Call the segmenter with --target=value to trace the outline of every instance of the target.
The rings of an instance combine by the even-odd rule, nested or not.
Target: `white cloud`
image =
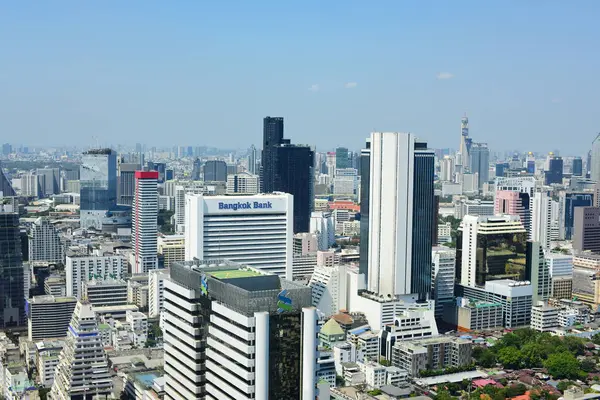
[[[436,76],[438,80],[444,80],[451,79],[455,76],[451,73],[447,72],[442,72],[438,73],[437,76]]]
[[[358,84],[356,83],[358,82],[349,82],[345,84],[345,88],[349,89],[356,88]]]
[[[312,92],[317,92],[321,89],[320,88],[318,84],[314,84],[310,86],[308,90]]]

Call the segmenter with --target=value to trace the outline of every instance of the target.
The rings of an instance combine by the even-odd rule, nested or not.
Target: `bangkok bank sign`
[[[218,204],[218,210],[229,210],[236,211],[240,210],[257,209],[273,209],[272,201],[260,202],[256,201],[252,202],[248,201],[246,202],[236,202],[232,203],[220,202]]]

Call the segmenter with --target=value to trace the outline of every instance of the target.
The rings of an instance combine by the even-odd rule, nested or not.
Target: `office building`
[[[310,228],[310,233],[315,233],[317,236],[319,250],[324,251],[328,250],[335,242],[335,226],[333,216],[330,212],[320,211],[315,211],[311,213]]]
[[[317,328],[316,309],[311,307],[311,292],[309,288],[251,268],[245,268],[220,260],[200,260],[195,263],[175,264],[170,270],[170,278],[165,281],[164,318],[165,376],[165,399],[263,399],[312,399],[316,398],[317,348]]]
[[[495,205],[494,201],[489,201],[477,199],[472,200],[461,198],[455,202],[454,207],[454,217],[458,219],[462,219],[465,215],[480,216],[493,216],[495,213],[494,209]]]
[[[107,359],[98,330],[95,314],[90,303],[78,302],[68,328],[67,339],[59,357],[59,362],[55,371],[55,379],[50,395],[53,400],[59,400],[97,398],[101,396],[112,396],[113,383],[109,370]]]
[[[283,117],[272,117],[266,116],[263,121],[263,145],[261,161],[262,167],[261,184],[262,192],[269,193],[276,191],[275,183],[276,169],[276,148],[283,143],[284,129],[284,121]]]
[[[158,194],[157,189],[158,171],[136,171],[135,176],[136,182],[135,195],[132,208],[132,247],[134,260],[131,271],[135,274],[145,273],[158,267],[157,254],[157,236],[158,228],[157,224],[158,210]]]
[[[65,267],[66,277],[66,286],[67,296],[73,296],[80,299],[82,294],[82,283],[94,279],[104,279],[109,278],[118,279],[122,279],[127,270],[127,262],[124,255],[101,255],[101,253],[87,254],[83,254],[67,251]]]
[[[259,175],[259,172],[260,168],[258,162],[257,153],[258,155],[257,150],[255,146],[253,145],[252,144],[248,150],[247,157],[248,172],[253,175]]]
[[[574,211],[573,244],[573,249],[576,251],[591,251],[595,253],[600,253],[600,207],[576,207]]]
[[[110,278],[106,279],[94,279],[82,282],[82,297],[91,303],[95,307],[119,306],[126,305],[128,301],[128,282],[122,279],[117,279]]]
[[[17,213],[12,212],[12,206],[4,206],[0,204],[0,314],[0,328],[4,328],[23,325],[25,292],[23,274],[21,238],[19,224],[19,217]]]
[[[292,269],[293,205],[295,200],[291,195],[283,193],[274,193],[249,196],[205,196],[201,194],[186,196],[186,221],[185,234],[186,260],[199,259],[226,259],[278,274],[292,280]]]
[[[525,279],[531,282],[532,290],[532,300],[534,305],[541,301],[544,302],[550,298],[552,293],[552,284],[550,270],[544,253],[544,249],[539,242],[528,241],[526,245]]]
[[[434,247],[432,250],[432,291],[435,302],[435,314],[436,318],[442,317],[445,304],[453,303],[454,297],[455,269],[456,255],[455,250],[443,247]]]
[[[361,191],[361,212],[364,202],[368,208],[367,219],[361,213],[361,234],[368,231],[368,259],[361,259],[361,273],[366,267],[368,290],[383,296],[403,295],[417,293],[420,298],[428,298],[431,290],[431,253],[434,224],[434,152],[428,149],[426,143],[417,139],[411,133],[373,132],[363,154],[370,162],[367,174],[362,174],[369,177],[361,186],[368,186],[367,190]]]
[[[149,317],[154,318],[158,317],[163,309],[164,297],[164,281],[169,275],[169,270],[161,269],[158,269],[149,271],[148,280],[148,301]]]
[[[531,231],[531,201],[529,193],[518,191],[514,191],[498,190],[495,195],[495,205],[494,214],[504,214],[516,216],[519,216],[521,222],[529,234]]]
[[[360,213],[361,217],[360,222],[360,237],[361,239],[359,244],[360,248],[359,263],[359,273],[366,277],[368,275],[369,265],[369,240],[370,218],[369,207],[370,209],[370,192],[371,178],[370,174],[371,154],[371,144],[369,139],[366,142],[365,148],[361,150],[360,159],[361,168],[359,170],[361,178],[360,195]]]
[[[489,149],[486,143],[472,143],[469,154],[470,154],[470,172],[473,174],[477,174],[477,187],[479,191],[483,188],[483,184],[489,182]]]
[[[0,191],[1,195],[0,197],[9,197],[16,196],[16,193],[12,186],[3,169],[0,163]]]
[[[531,324],[531,328],[540,332],[545,332],[552,331],[559,326],[558,320],[559,314],[559,309],[551,306],[544,302],[541,301],[536,303],[532,308]]]
[[[358,194],[357,192],[360,182],[357,169],[351,168],[347,168],[345,169],[336,169],[335,177],[333,179],[333,194],[340,195],[346,195],[352,197]]]
[[[591,156],[590,160],[591,162],[591,167],[589,163],[587,168],[590,173],[590,178],[596,182],[600,182],[600,133],[598,133],[596,137],[592,143]]]
[[[185,198],[186,194],[194,194],[207,193],[207,188],[203,182],[195,182],[184,184],[183,183],[174,187],[175,209],[175,229],[177,233],[183,233],[185,229]]]
[[[228,175],[227,178],[227,194],[259,194],[260,177],[246,172],[236,174]]]
[[[474,300],[462,297],[457,297],[455,304],[445,304],[444,309],[443,318],[446,323],[456,326],[457,330],[462,332],[479,331],[499,328],[503,326],[503,311],[502,304],[488,301],[482,301]]]
[[[575,214],[575,209],[578,207],[594,206],[594,194],[586,192],[577,192],[563,191],[559,193],[559,208],[560,228],[559,239],[564,240],[572,240],[573,236],[573,230]]]
[[[217,181],[222,182],[227,182],[227,165],[225,161],[219,160],[210,160],[206,161],[203,167],[203,176],[205,182],[213,182]]]
[[[547,163],[548,161],[548,169],[544,171],[545,185],[558,184],[562,184],[563,174],[563,160],[561,157],[555,156],[551,154],[548,158]]]
[[[158,244],[158,254],[162,256],[165,269],[168,268],[175,262],[183,262],[185,259],[185,235],[161,235],[158,236],[157,246]]]
[[[348,266],[336,264],[328,266],[317,263],[308,285],[312,291],[312,305],[320,311],[326,316],[331,316],[344,309],[348,309],[349,274],[353,273]]]
[[[456,164],[461,167],[458,168],[461,173],[465,172],[464,169],[468,169],[470,165],[470,151],[472,140],[469,136],[469,124],[468,117],[465,115],[461,120],[461,138],[459,146],[459,150],[457,156],[457,162]]]
[[[45,176],[30,173],[21,175],[21,190],[20,195],[26,197],[43,197],[43,189],[45,182]]]
[[[440,169],[439,180],[443,182],[454,182],[454,174],[455,170],[454,165],[454,159],[450,156],[445,155],[444,158],[439,161]]]
[[[28,325],[28,338],[31,342],[46,339],[67,337],[67,330],[77,303],[77,299],[73,297],[56,297],[49,295],[44,295],[40,296],[35,296],[27,300],[26,314]]]
[[[60,193],[60,168],[42,168],[36,170],[36,175],[45,177],[42,180],[43,186],[42,184],[41,190],[40,197],[49,197],[52,195]]]
[[[136,163],[119,163],[118,190],[118,204],[132,206],[135,194],[135,172],[141,168],[140,164]]]
[[[335,169],[341,169],[352,168],[350,162],[348,149],[343,147],[338,147],[335,151]],[[337,172],[336,175],[337,177]]]
[[[558,223],[553,217],[554,202],[549,194],[544,192],[536,192],[534,195],[531,212],[531,223],[530,238],[534,241],[539,242],[545,250],[549,250],[551,246],[551,241],[553,237],[553,228],[558,228]]]
[[[457,281],[463,285],[472,287],[484,285],[491,280],[509,277],[519,281],[525,279],[525,269],[527,233],[518,216],[509,215],[487,216],[480,217],[467,215],[462,220],[457,241],[457,258],[456,267]]]
[[[201,179],[202,164],[199,158],[196,157],[193,163],[192,169],[191,176],[192,181],[200,181]]]
[[[117,202],[117,162],[116,153],[110,149],[97,149],[85,152],[82,157],[82,163],[80,167],[80,221],[81,227],[85,229],[92,228],[98,230],[102,230],[102,221],[107,211],[114,209]]]
[[[582,158],[580,157],[575,157],[572,161],[572,175],[575,176],[579,176],[579,177],[583,176],[583,165]]]
[[[57,229],[47,218],[40,217],[31,225],[28,237],[29,243],[29,262],[41,261],[53,264],[63,264],[63,249]]]
[[[162,162],[156,162],[148,161],[147,164],[146,170],[149,171],[154,171],[158,172],[158,183],[164,183],[166,179],[166,163]]]

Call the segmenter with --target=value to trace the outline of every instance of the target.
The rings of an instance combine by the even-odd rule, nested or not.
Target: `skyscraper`
[[[22,256],[21,239],[19,225],[19,217],[17,213],[12,212],[11,206],[2,206],[0,203],[0,328],[8,327],[12,326],[23,325],[24,311],[24,286]]]
[[[40,194],[40,197],[45,197],[60,193],[60,168],[43,168],[35,170],[38,176],[44,176],[42,191],[43,193]]]
[[[572,161],[572,175],[575,176],[583,176],[583,165],[582,158],[580,157],[575,157]]]
[[[283,143],[284,129],[284,122],[283,117],[272,117],[266,116],[263,121],[263,145],[261,161],[262,167],[261,184],[262,192],[267,193],[275,192],[276,153],[276,148]]]
[[[98,230],[102,229],[102,221],[107,211],[114,209],[117,202],[117,163],[116,154],[111,148],[90,150],[83,154],[80,169],[80,221],[81,227],[86,229],[92,227]]]
[[[141,168],[140,164],[134,163],[120,163],[119,166],[118,189],[118,204],[127,205],[131,206],[133,204],[133,200],[135,193],[135,171]]]
[[[368,276],[369,246],[369,220],[370,179],[370,148],[371,146],[370,139],[367,139],[365,148],[361,150],[360,161],[361,166],[360,173],[361,177],[360,196],[360,236],[359,273],[366,277]]]
[[[366,223],[361,217],[361,231],[365,231],[362,224],[368,223],[368,258],[366,262],[368,266],[368,287],[370,291],[385,296],[401,295],[415,293],[422,299],[429,297],[431,289],[432,230],[434,225],[434,152],[428,149],[426,143],[417,139],[411,133],[381,132],[371,133],[369,155],[370,161],[368,215]]]
[[[336,159],[335,157],[336,163],[335,168],[340,169],[351,168],[352,166],[349,159],[348,149],[343,147],[340,147],[336,148]]]
[[[469,136],[469,124],[468,117],[465,115],[461,120],[461,138],[459,148],[460,156],[461,154],[460,160],[457,160],[457,165],[462,165],[466,170],[470,165],[470,148],[472,139]]]
[[[15,196],[16,194],[9,180],[0,165],[0,197],[6,197]]]
[[[193,162],[193,166],[191,176],[192,181],[197,181],[201,180],[201,162],[199,158],[195,158]]]
[[[588,165],[588,169],[591,173],[590,177],[593,181],[600,182],[600,133],[598,133],[596,137],[592,143],[591,157],[590,161],[592,166]]]
[[[56,264],[63,264],[63,249],[57,229],[47,218],[39,217],[31,226],[29,232],[29,256],[28,261],[41,261]]]
[[[222,260],[198,260],[193,263],[175,263],[170,269],[170,278],[166,279],[164,291],[165,400],[184,399],[316,399],[317,331],[316,309],[311,307],[312,299],[310,288],[278,277]]]
[[[227,165],[225,161],[219,160],[210,160],[205,163],[203,168],[204,174],[204,182],[227,182]]]
[[[257,164],[257,151],[255,146],[253,145],[252,144],[248,150],[247,158],[248,170],[250,174],[258,175]]]
[[[89,302],[78,302],[69,325],[65,345],[59,356],[59,362],[55,370],[55,380],[51,390],[51,396],[52,400],[85,399],[98,398],[112,395],[113,384],[109,371],[108,363],[97,324],[95,312]]]
[[[489,182],[489,149],[486,143],[473,143],[470,150],[470,172],[473,174],[478,174],[478,188],[480,191],[483,187],[483,184]]]
[[[158,267],[157,256],[157,240],[158,194],[157,189],[158,171],[136,171],[135,176],[136,181],[135,194],[132,209],[132,245],[134,257],[133,273],[145,273]]]
[[[548,169],[544,172],[545,182],[546,185],[557,184],[561,184],[563,177],[563,160],[561,157],[550,155],[548,158]]]

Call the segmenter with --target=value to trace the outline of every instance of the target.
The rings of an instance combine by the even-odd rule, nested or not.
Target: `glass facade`
[[[594,206],[593,198],[593,194],[583,193],[565,193],[564,204],[564,218],[565,240],[572,240],[574,221],[575,207],[590,206]]]
[[[110,210],[116,206],[117,198],[117,170],[116,153],[110,149],[101,149],[97,150],[91,150],[85,153],[82,158],[82,164],[80,168],[80,210]]]
[[[477,234],[476,265],[476,285],[480,286],[484,286],[486,281],[498,279],[504,279],[525,280],[526,276],[525,272],[526,268],[526,254],[527,232],[521,233],[509,233]]]
[[[0,327],[6,327],[23,325],[24,321],[24,286],[21,239],[18,214],[10,212],[0,212]]]
[[[267,193],[271,193],[275,190],[274,186],[275,178],[275,148],[283,143],[284,127],[284,121],[282,117],[265,117],[263,123],[263,146],[261,164],[262,162],[262,173],[261,177],[262,187],[262,192]]]
[[[360,212],[360,248],[359,273],[364,274],[365,278],[368,277],[368,260],[369,238],[369,207],[370,185],[370,143],[366,142],[366,151],[362,152],[360,157],[361,161],[361,167],[360,171],[361,175]]]
[[[269,399],[300,399],[300,395],[302,386],[301,382],[302,368],[301,361],[302,351],[301,347],[302,339],[301,335],[302,329],[301,314],[297,313],[293,314],[270,315],[269,368]]]
[[[204,172],[204,182],[227,182],[227,165],[225,161],[217,160],[210,160],[205,163],[203,168]]]

